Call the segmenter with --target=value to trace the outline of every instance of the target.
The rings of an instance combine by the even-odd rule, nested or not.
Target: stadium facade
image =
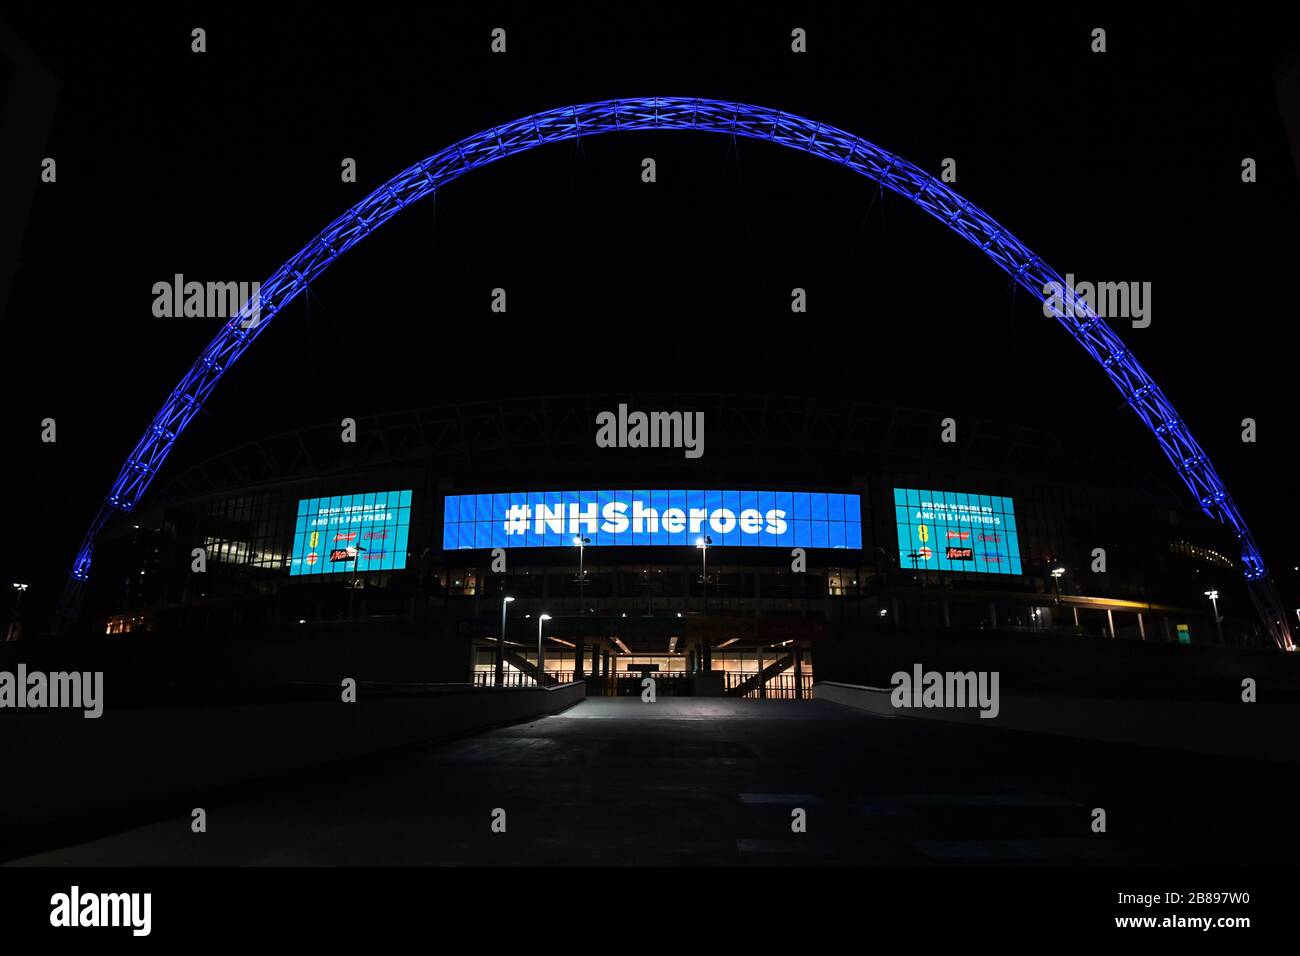
[[[822,635],[907,630],[1008,631],[1125,640],[1266,646],[1238,570],[1232,536],[1158,478],[1115,453],[1013,425],[963,419],[961,441],[945,442],[935,412],[850,402],[737,395],[627,395],[504,400],[396,412],[357,420],[353,442],[335,422],[259,440],[183,470],[151,504],[104,534],[97,556],[106,569],[88,594],[87,618],[101,634],[174,633],[181,639],[238,635],[246,639],[397,633],[466,643],[465,668],[478,683],[534,681],[540,635],[545,679],[594,678],[611,692],[629,689],[648,673],[672,691],[798,696],[810,688]],[[681,410],[708,425],[706,453],[690,458],[679,448],[596,441],[601,416],[620,407]]]

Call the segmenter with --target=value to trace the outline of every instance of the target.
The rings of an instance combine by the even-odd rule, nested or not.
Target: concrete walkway
[[[589,699],[561,714],[484,733],[428,749],[394,754],[255,787],[231,798],[195,802],[208,810],[208,833],[192,834],[188,807],[177,807],[175,816],[106,837],[15,861],[21,865],[559,865],[1029,863],[1291,863],[1300,825],[1286,809],[1298,783],[1295,769],[864,714],[831,703],[678,698],[645,705],[638,698]],[[1090,828],[1092,807],[1106,808],[1109,832],[1095,835]],[[807,811],[807,833],[791,832],[793,809]],[[491,832],[495,808],[505,810],[506,833]]]

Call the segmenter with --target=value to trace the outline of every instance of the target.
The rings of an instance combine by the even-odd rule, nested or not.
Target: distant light
[[[879,616],[884,617],[888,614],[887,609],[881,608],[879,611]]]
[[[305,619],[299,619],[298,623],[301,625],[307,623]]]
[[[512,596],[505,596],[503,599],[504,602],[512,602],[516,599]]]
[[[550,620],[551,616],[548,614],[541,614],[539,620],[543,621]]]

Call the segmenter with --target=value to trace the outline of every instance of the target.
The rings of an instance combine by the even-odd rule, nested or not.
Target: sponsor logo
[[[319,544],[320,533],[317,531],[312,531],[309,537],[309,541],[308,546],[314,550]]]
[[[977,541],[982,542],[1001,543],[1001,536],[994,534],[980,533],[977,538]]]
[[[348,533],[340,532],[335,535],[333,540],[337,542],[341,541],[345,542],[355,540],[358,535],[354,532]]]
[[[356,560],[357,552],[355,548],[343,548],[341,549],[335,549],[330,552],[329,562],[333,563],[351,561]]]
[[[970,537],[970,532],[966,531],[950,531],[952,530],[946,532],[946,538],[949,539],[968,540]]]
[[[313,551],[304,557],[304,564],[313,565],[319,560],[319,554]]]
[[[946,557],[950,560],[963,560],[961,561],[973,560],[973,549],[969,547],[957,547],[949,546],[946,550]]]
[[[386,531],[371,531],[363,535],[363,539],[372,540],[381,540],[386,539],[388,532]]]

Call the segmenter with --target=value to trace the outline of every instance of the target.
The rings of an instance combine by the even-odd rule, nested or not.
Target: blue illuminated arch
[[[1262,617],[1280,646],[1291,647],[1290,632],[1252,534],[1208,458],[1156,384],[1110,328],[1064,280],[995,220],[917,166],[864,140],[832,126],[764,107],[705,99],[658,97],[602,101],[548,110],[471,135],[401,172],[335,220],[261,285],[260,320],[247,329],[248,307],[222,328],[168,398],[125,463],[84,537],[71,574],[76,583],[88,578],[96,538],[114,513],[133,511],[176,441],[226,372],[281,311],[339,257],[397,213],[473,169],[534,147],[622,130],[699,130],[769,141],[833,161],[867,177],[907,199],[975,245],[1039,301],[1048,282],[1064,290],[1062,308],[1051,310],[1059,322],[1102,368],[1153,434],[1172,466],[1207,514],[1230,526],[1239,540],[1244,574]]]

